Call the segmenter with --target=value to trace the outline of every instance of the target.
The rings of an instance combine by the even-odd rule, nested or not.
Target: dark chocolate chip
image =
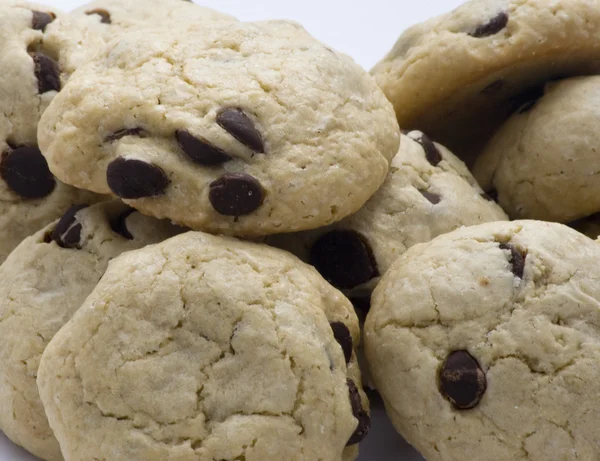
[[[32,28],[36,30],[45,31],[46,26],[52,22],[53,22],[56,17],[54,13],[48,13],[37,11],[32,11]]]
[[[124,138],[122,137],[131,136],[145,137],[145,131],[141,128],[137,127],[135,128],[129,128],[131,129],[126,128],[119,130],[107,136],[104,140],[104,142],[111,142]]]
[[[252,121],[242,110],[235,108],[227,108],[220,111],[217,115],[216,120],[218,125],[231,134],[234,138],[254,151],[258,153],[264,152],[264,145],[262,137]]]
[[[347,230],[334,230],[320,237],[313,245],[310,252],[310,262],[329,283],[340,289],[350,289],[367,282],[379,274],[376,261],[368,241],[359,233]]]
[[[437,166],[441,162],[443,158],[439,150],[432,140],[425,134],[421,133],[418,138],[411,138],[415,141],[421,145],[424,150],[426,158],[432,166]]]
[[[110,163],[107,169],[107,181],[108,185],[115,195],[124,199],[135,199],[155,196],[163,194],[170,182],[164,171],[157,166],[140,160],[132,159],[125,159],[120,157]]]
[[[458,409],[463,410],[471,409],[477,406],[486,390],[487,386],[486,377],[477,360],[470,355],[467,351],[461,350],[450,353],[439,370],[438,375],[438,388],[440,393]]]
[[[111,24],[111,16],[109,12],[107,10],[98,8],[99,9],[95,9],[91,10],[85,12],[86,15],[99,15],[101,19],[101,23],[107,24]]]
[[[47,196],[52,193],[56,185],[56,180],[50,171],[46,160],[37,147],[21,146],[5,151],[2,156],[2,160],[0,164],[0,175],[10,189],[22,197],[29,199],[39,199]]]
[[[498,194],[497,190],[493,189],[486,192],[482,192],[481,195],[485,200],[493,202],[497,202],[498,200]]]
[[[526,255],[520,251],[514,246],[510,244],[503,244],[505,243],[499,245],[500,249],[510,251],[510,257],[509,262],[512,267],[512,271],[514,275],[522,279],[523,278],[525,263]]]
[[[50,91],[61,91],[60,70],[58,63],[51,58],[39,52],[35,52],[31,55],[34,62],[35,75],[38,82],[38,90],[40,94]]]
[[[72,205],[65,213],[59,221],[53,231],[51,237],[60,247],[70,249],[81,249],[80,242],[82,225],[76,222],[76,213],[85,208],[89,205]]]
[[[346,446],[354,445],[362,441],[368,434],[370,428],[371,420],[370,416],[364,409],[359,391],[355,383],[350,379],[347,380],[347,385],[349,389],[349,393],[352,411],[354,416],[358,421],[357,427],[347,443]]]
[[[341,347],[343,351],[346,363],[348,364],[351,360],[353,352],[353,340],[350,332],[347,326],[342,322],[331,322],[330,325],[334,335],[334,337]]]
[[[499,79],[486,86],[482,91],[481,89],[481,93],[487,95],[492,95],[499,92],[504,89],[506,85],[506,81],[502,79]]]
[[[480,25],[470,34],[472,37],[479,38],[487,37],[496,34],[502,30],[507,26],[509,19],[508,14],[504,12],[500,12],[486,23]]]
[[[119,234],[129,240],[133,240],[134,236],[130,233],[127,227],[126,222],[127,218],[133,213],[137,211],[133,208],[129,208],[111,221],[110,224],[111,228],[115,233]]]
[[[419,190],[420,193],[430,202],[435,205],[436,204],[440,203],[441,199],[442,198],[438,195],[424,190]]]
[[[187,156],[194,162],[205,166],[209,166],[221,164],[231,160],[231,157],[224,151],[212,145],[206,140],[200,137],[196,137],[184,130],[177,130],[175,135],[180,147]]]
[[[210,184],[209,199],[214,209],[219,213],[226,216],[241,216],[251,213],[261,206],[264,199],[264,192],[260,183],[253,177],[249,175],[241,173],[230,173],[225,175]]]

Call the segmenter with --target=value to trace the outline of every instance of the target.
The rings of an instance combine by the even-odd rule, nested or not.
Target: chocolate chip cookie
[[[0,67],[4,70],[0,85],[0,263],[26,237],[60,216],[72,203],[91,202],[99,199],[95,194],[78,190],[62,183],[53,176],[45,159],[38,148],[36,134],[38,122],[44,110],[76,67],[87,59],[99,42],[84,27],[53,8],[15,1],[0,4]]]
[[[315,230],[268,237],[267,243],[290,251],[311,264],[332,284],[346,293],[360,310],[368,310],[370,294],[380,278],[398,257],[415,244],[428,241],[435,237],[463,226],[507,219],[506,215],[490,196],[484,194],[464,164],[443,146],[434,142],[422,132],[414,131],[402,136],[400,151],[393,159],[388,177],[381,188],[358,212],[334,225]]]
[[[26,239],[17,247],[0,268],[0,409],[0,429],[12,440],[42,459],[53,461],[60,461],[62,457],[58,444],[48,424],[38,393],[36,382],[37,370],[42,352],[54,335],[70,318],[90,293],[106,269],[110,260],[123,252],[161,241],[180,232],[181,229],[167,222],[144,216],[123,204],[111,201],[90,207],[74,206],[59,220]]]
[[[138,29],[150,26],[166,25],[170,23],[178,27],[201,27],[207,21],[235,21],[233,17],[190,2],[179,0],[96,0],[78,8],[73,11],[73,16],[79,19],[84,18],[93,25],[94,29],[109,41],[121,34]]]
[[[360,375],[353,350],[359,339],[358,323],[350,302],[321,278],[312,268],[285,252],[265,246],[191,231],[156,245],[129,252],[113,260],[101,281],[70,322],[54,337],[42,355],[38,377],[39,393],[66,460],[156,461],[170,459],[189,461],[201,459],[262,461],[273,460],[352,460],[357,454],[356,444],[366,435],[369,425],[368,404],[360,386]]]
[[[496,191],[499,202],[511,217],[537,219],[564,223],[583,218],[600,211],[600,200],[597,176],[600,172],[600,134],[597,128],[600,123],[600,76],[591,76],[567,79],[548,84],[540,90],[539,98],[529,101],[501,126],[484,149],[475,166],[474,173],[484,189]]]
[[[525,102],[534,98],[540,84],[559,77],[574,76],[597,73],[600,68],[600,49],[597,45],[600,38],[600,10],[593,0],[557,0],[550,2],[543,0],[472,0],[451,12],[415,26],[402,34],[392,50],[372,71],[378,82],[395,107],[401,127],[421,129],[448,146],[461,158],[471,164],[498,125]]]
[[[79,72],[59,94],[43,117],[39,132],[40,143],[52,171],[64,182],[100,193],[112,193],[146,214],[168,218],[196,229],[245,236],[255,236],[314,228],[335,222],[358,210],[384,181],[391,159],[398,150],[399,130],[392,108],[371,77],[351,60],[316,41],[301,26],[283,20],[252,23],[209,22],[195,32],[169,29],[139,31],[125,36]]]
[[[598,267],[600,244],[561,224],[536,221],[488,223],[458,230],[411,248],[387,272],[374,292],[372,306],[365,325],[365,348],[372,375],[396,429],[430,461],[463,461],[467,459],[507,461],[527,461],[592,460],[600,458],[600,414],[596,410],[600,395],[600,371],[597,365],[600,354],[600,274]]]

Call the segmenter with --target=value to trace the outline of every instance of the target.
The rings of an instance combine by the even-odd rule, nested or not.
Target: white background
[[[205,0],[194,0],[199,4],[225,12],[245,21],[269,19],[291,19],[299,22],[318,39],[351,56],[366,69],[370,69],[391,48],[401,31],[413,24],[452,9],[461,4],[462,0]],[[423,461],[396,433],[385,418],[380,402],[375,401],[373,411],[374,420],[370,436],[361,445],[361,455],[358,461]],[[35,459],[12,445],[0,434],[0,461],[31,461]],[[57,0],[51,1],[37,0],[37,3],[47,4],[68,11],[85,3],[77,0]]]

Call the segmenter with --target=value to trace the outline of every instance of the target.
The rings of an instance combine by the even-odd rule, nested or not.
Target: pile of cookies
[[[599,376],[595,364],[600,352],[600,276],[595,271],[600,245],[563,222],[592,235],[600,226],[600,203],[595,195],[596,102],[600,6],[586,0],[529,1],[477,0],[405,32],[389,55],[368,74],[349,58],[315,40],[298,24],[286,21],[245,22],[183,0],[96,0],[68,14],[22,1],[0,0],[0,59],[6,72],[0,82],[0,211],[0,263],[0,429],[13,441],[45,461],[259,460],[353,461],[370,428],[369,404],[362,383],[379,390],[396,429],[429,460],[594,460],[600,456]],[[553,221],[509,221],[509,217]]]

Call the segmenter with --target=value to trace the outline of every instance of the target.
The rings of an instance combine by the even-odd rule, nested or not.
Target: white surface
[[[305,0],[301,1],[279,0],[196,0],[196,3],[226,12],[242,20],[283,19],[292,19],[304,25],[310,33],[331,46],[350,55],[366,69],[370,69],[391,47],[402,30],[415,23],[456,7],[462,0]],[[360,461],[423,461],[421,457],[397,435],[385,415],[381,402],[377,398],[373,403],[373,423],[370,434],[361,445]],[[0,461],[36,461],[33,457],[13,445],[0,432]],[[37,3],[52,5],[66,11],[86,3],[78,0],[37,0]]]

